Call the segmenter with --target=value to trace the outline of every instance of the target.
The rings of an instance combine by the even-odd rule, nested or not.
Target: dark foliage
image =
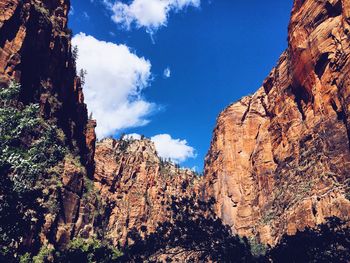
[[[170,221],[160,224],[155,232],[142,239],[139,233],[135,228],[128,237],[135,242],[124,251],[124,256],[120,258],[120,262],[142,262],[146,259],[151,262],[158,262],[160,257],[167,257],[169,260],[178,257],[182,260],[188,262],[195,260],[202,262],[206,262],[210,260],[216,262],[249,262],[253,260],[247,240],[242,240],[237,237],[232,235],[229,227],[223,225],[220,219],[216,218],[211,208],[212,202],[209,203],[198,201],[194,198],[186,198],[178,199],[173,197],[171,209],[172,211],[172,216]]]
[[[277,246],[268,252],[268,257],[274,262],[296,262],[300,263],[305,262],[335,262],[344,263],[350,261],[350,230],[346,223],[335,217],[333,217],[328,219],[327,223],[319,225],[316,229],[307,229],[292,236],[285,235]]]
[[[48,169],[54,166],[63,159],[65,152],[62,142],[58,139],[57,130],[53,125],[49,125],[40,117],[38,104],[23,105],[17,100],[20,89],[19,85],[11,83],[8,88],[0,89],[0,262],[10,262],[30,248],[31,251],[39,250],[39,231],[44,222],[44,213],[55,207],[52,191],[57,187],[49,188],[55,177],[48,173]]]
[[[117,258],[122,254],[113,247],[108,244],[109,243],[104,243],[96,239],[85,239],[77,238],[72,241],[66,249],[56,254],[54,262],[61,263],[77,263],[75,262],[84,263],[96,262],[103,263],[109,263],[116,262]]]

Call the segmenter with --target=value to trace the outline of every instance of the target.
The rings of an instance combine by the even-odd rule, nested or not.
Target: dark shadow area
[[[173,196],[173,202],[171,207],[172,215],[170,220],[159,225],[154,233],[148,234],[143,239],[135,228],[129,235],[129,239],[134,243],[124,250],[124,255],[118,260],[121,262],[142,262],[147,259],[150,262],[183,262],[253,262],[253,257],[250,252],[250,247],[247,240],[232,235],[229,227],[223,225],[221,220],[215,217],[212,208],[213,201],[207,202],[198,201],[194,198],[177,198]],[[142,230],[146,233],[146,226]]]
[[[309,228],[302,232],[297,232],[297,234],[292,236],[285,235],[277,246],[269,251],[267,257],[274,262],[299,262],[297,263],[306,262],[337,262],[342,263],[349,262],[350,258],[350,230],[346,222],[342,221],[338,218],[332,217],[325,223],[320,225],[314,229],[309,229]]]

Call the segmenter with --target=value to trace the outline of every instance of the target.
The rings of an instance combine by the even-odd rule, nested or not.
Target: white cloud
[[[164,70],[163,74],[164,78],[168,78],[171,77],[171,71],[169,67],[168,67]]]
[[[123,139],[132,140],[141,140],[141,135],[136,133],[131,133],[133,134],[126,134],[123,138]]]
[[[156,149],[160,157],[168,159],[169,158],[173,161],[177,163],[180,163],[185,161],[189,158],[194,158],[196,157],[195,150],[193,147],[189,146],[186,140],[177,139],[173,139],[169,134],[161,134],[151,137],[151,139],[155,144]]]
[[[149,121],[146,117],[155,110],[155,105],[143,99],[141,95],[143,89],[147,87],[149,83],[151,75],[151,63],[143,57],[139,57],[130,51],[128,47],[124,45],[119,45],[109,42],[100,41],[91,36],[88,36],[83,33],[80,33],[72,39],[73,45],[78,45],[79,53],[77,64],[78,69],[82,68],[87,70],[84,89],[85,100],[88,106],[89,110],[97,121],[97,125],[96,132],[99,139],[113,135],[122,129],[146,125]]]
[[[115,23],[123,25],[126,29],[130,29],[133,24],[138,28],[144,27],[150,33],[152,33],[162,26],[166,26],[169,14],[171,11],[178,12],[185,8],[190,7],[188,6],[199,7],[200,5],[200,0],[133,0],[130,4],[126,4],[118,0],[103,0],[106,6],[113,12],[112,19]]]
[[[160,134],[154,136],[150,138],[154,143],[157,152],[159,157],[166,159],[170,159],[176,163],[180,163],[185,161],[190,158],[196,158],[195,150],[193,147],[189,146],[186,140],[177,139],[173,139],[169,134]],[[136,133],[133,133],[124,135],[123,139],[131,140],[129,139],[137,140],[141,140],[141,135]],[[194,171],[198,168],[195,166],[191,169]]]

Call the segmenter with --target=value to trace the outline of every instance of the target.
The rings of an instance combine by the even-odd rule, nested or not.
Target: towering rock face
[[[99,223],[106,238],[113,241],[114,245],[120,244],[124,244],[129,241],[128,236],[131,230],[135,229],[143,236],[156,230],[158,223],[162,223],[170,219],[172,196],[179,198],[184,197],[190,197],[198,192],[199,179],[191,170],[178,168],[173,164],[161,160],[158,156],[153,143],[149,139],[135,140],[119,140],[107,139],[97,143],[96,150],[96,158],[95,187],[102,201],[102,216]]]
[[[65,143],[69,150],[70,154],[73,158],[66,158],[63,164],[61,178],[63,186],[62,192],[58,193],[61,210],[57,216],[49,214],[45,216],[45,223],[43,227],[41,240],[45,243],[47,239],[60,245],[65,244],[74,236],[81,232],[91,231],[91,226],[84,230],[85,226],[91,224],[86,214],[93,208],[85,201],[81,201],[86,183],[86,175],[93,177],[94,163],[95,123],[87,119],[87,110],[84,101],[80,79],[76,75],[75,60],[71,45],[71,33],[67,26],[67,18],[70,6],[70,0],[0,0],[0,87],[8,85],[9,81],[15,81],[21,84],[20,100],[24,103],[39,103],[42,116],[51,123],[58,126],[64,133]]]
[[[291,234],[308,226],[312,227],[323,222],[326,217],[335,216],[348,220],[350,216],[349,185],[350,161],[350,59],[350,0],[335,0],[321,1],[307,0],[303,1],[295,0],[288,32],[288,48],[281,56],[276,67],[272,71],[261,87],[254,95],[244,98],[228,107],[219,116],[208,155],[205,162],[205,179],[206,196],[216,198],[215,210],[225,223],[231,226],[234,232],[244,236],[255,237],[265,243],[275,244],[284,233]]]
[[[75,62],[70,39],[71,33],[67,26],[67,18],[70,2],[66,0],[59,1],[27,0],[23,1],[15,0],[0,0],[0,8],[2,12],[0,16],[0,83],[7,83],[12,79],[22,84],[21,97],[22,102],[40,102],[44,116],[48,119],[56,119],[60,127],[64,130],[68,142],[86,155],[85,133],[87,120],[87,112],[80,81],[76,76]]]

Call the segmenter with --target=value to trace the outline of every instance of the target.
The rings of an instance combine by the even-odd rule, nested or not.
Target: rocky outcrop
[[[254,95],[246,97],[228,107],[219,116],[208,155],[205,162],[205,179],[206,196],[216,198],[215,211],[238,235],[258,238],[261,242],[275,244],[284,233],[291,234],[308,226],[312,227],[323,222],[328,216],[337,216],[346,220],[350,219],[349,183],[350,161],[350,117],[349,113],[350,107],[350,59],[350,0],[340,0],[316,1],[311,0],[301,1],[295,0],[288,32],[288,48],[281,56],[276,67],[272,71],[261,87]]]
[[[149,139],[135,140],[124,139],[120,140],[107,139],[97,143],[95,159],[96,163],[95,182],[95,188],[99,193],[102,203],[100,209],[102,208],[100,221],[99,224],[102,228],[103,235],[115,245],[129,242],[128,238],[131,231],[135,230],[143,236],[146,234],[151,233],[157,228],[158,224],[170,219],[171,215],[172,195],[181,200],[181,197],[190,197],[198,192],[198,185],[199,178],[190,170],[181,168],[171,163],[161,160],[158,156],[153,143]]]
[[[43,243],[48,241],[60,245],[64,245],[73,237],[84,231],[85,226],[92,223],[86,218],[84,210],[91,210],[93,205],[82,199],[86,183],[86,174],[93,178],[94,160],[94,146],[96,138],[94,132],[95,122],[88,121],[87,110],[84,100],[81,82],[76,73],[75,60],[71,44],[71,33],[67,26],[67,17],[70,6],[70,0],[51,1],[45,0],[0,0],[0,86],[8,85],[9,81],[15,81],[21,84],[20,100],[24,103],[39,103],[42,115],[50,124],[55,125],[63,131],[66,145],[69,150],[70,154],[60,166],[63,191],[57,194],[61,209],[57,216],[50,214],[46,215],[41,238]]]

